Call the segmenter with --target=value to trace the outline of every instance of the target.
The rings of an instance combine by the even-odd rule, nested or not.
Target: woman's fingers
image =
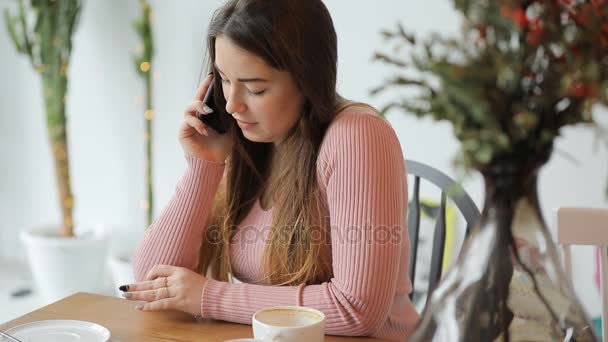
[[[198,119],[198,114],[201,113],[206,114],[210,112],[210,109],[201,101],[193,101],[185,108],[184,113],[184,121],[186,125],[181,128],[186,130],[188,126],[194,128],[199,134],[203,135],[208,136],[208,132],[204,123]]]
[[[209,74],[203,81],[195,93],[194,100],[203,100],[204,96],[205,95],[207,90],[213,79],[213,75]]]
[[[138,301],[137,309],[145,311],[151,311],[171,309],[187,312],[196,315],[200,315],[201,310],[200,303],[200,299],[202,291],[207,281],[205,277],[191,270],[186,268],[168,265],[155,265],[149,272],[146,278],[150,280],[120,287],[123,292],[123,297],[130,301]]]
[[[139,310],[146,311],[156,311],[172,309],[177,309],[177,305],[178,301],[174,298],[168,298],[146,303],[138,304],[135,308]]]
[[[199,134],[207,136],[209,135],[205,125],[197,118],[193,116],[187,116],[184,121],[185,125],[187,125],[195,129]]]
[[[173,275],[182,268],[177,266],[167,265],[158,264],[153,266],[147,274],[146,279],[150,281],[157,279],[165,279],[165,280],[169,277]]]
[[[206,113],[210,111],[205,108],[205,104],[201,101],[192,101],[185,109],[184,112],[184,116],[197,116],[198,113]]]
[[[123,293],[123,297],[128,300],[135,301],[144,301],[148,302],[161,300],[163,299],[172,298],[168,287],[163,287],[157,289],[151,290],[131,292],[127,292]]]
[[[162,288],[168,285],[168,279],[164,277],[158,278],[153,280],[147,281],[126,285],[121,286],[119,289],[124,292],[142,291],[151,290],[155,289]]]

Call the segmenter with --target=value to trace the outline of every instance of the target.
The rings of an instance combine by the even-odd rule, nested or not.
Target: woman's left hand
[[[136,306],[136,308],[144,311],[173,310],[177,310],[189,313],[195,316],[201,316],[201,298],[203,288],[207,281],[205,277],[187,268],[165,265],[155,265],[148,273],[146,277],[147,281],[126,285],[120,286],[120,290],[124,292],[123,297],[131,301],[144,301],[147,303]]]

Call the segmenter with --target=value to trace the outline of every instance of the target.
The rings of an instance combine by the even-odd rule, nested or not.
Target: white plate
[[[110,338],[110,331],[106,328],[97,324],[89,322],[76,320],[41,320],[23,324],[9,329],[5,332],[24,342],[108,342]]]

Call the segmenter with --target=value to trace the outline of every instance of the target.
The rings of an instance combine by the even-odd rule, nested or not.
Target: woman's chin
[[[243,136],[248,140],[253,142],[262,143],[266,143],[271,142],[271,140],[264,137],[249,130],[242,130]]]

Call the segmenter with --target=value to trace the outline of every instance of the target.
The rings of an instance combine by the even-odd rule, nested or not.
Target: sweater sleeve
[[[203,317],[250,324],[253,313],[261,308],[280,305],[296,305],[316,308],[326,314],[326,333],[340,335],[372,335],[386,322],[397,287],[399,259],[407,256],[409,245],[405,231],[406,227],[407,180],[402,152],[394,130],[382,119],[365,113],[338,117],[328,130],[319,155],[320,184],[326,193],[331,225],[332,261],[334,276],[330,281],[318,285],[282,286],[268,286],[253,284],[235,284],[209,280],[203,292],[201,304]]]
[[[202,237],[213,199],[216,193],[224,171],[224,165],[198,159],[194,157],[186,157],[187,161],[186,171],[178,183],[174,194],[155,222],[148,228],[134,255],[133,262],[135,281],[142,281],[153,266],[159,264],[179,266],[193,269],[197,266],[199,249],[202,241]]]

